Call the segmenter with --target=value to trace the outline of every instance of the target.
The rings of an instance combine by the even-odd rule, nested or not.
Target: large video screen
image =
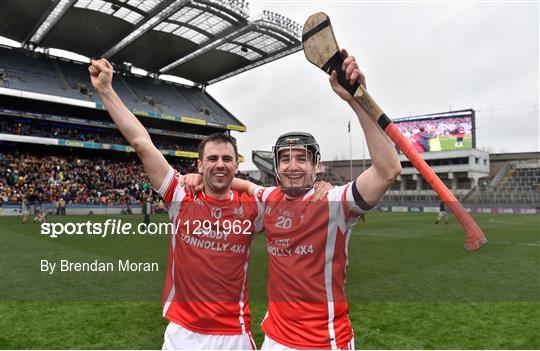
[[[462,149],[469,149],[475,147],[475,115],[473,109],[464,110],[409,117],[394,119],[393,121],[418,152],[432,152]]]

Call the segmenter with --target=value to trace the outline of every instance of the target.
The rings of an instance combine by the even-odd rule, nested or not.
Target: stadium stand
[[[481,203],[493,205],[509,206],[515,204],[531,205],[536,207],[540,205],[540,160],[535,161],[508,161],[493,178],[491,182],[484,182],[470,197],[470,202],[475,203]]]
[[[326,164],[328,165],[323,165],[323,170],[321,174],[317,177],[322,181],[324,181],[333,184],[342,184],[347,183],[335,172],[330,164]]]
[[[177,91],[174,85],[162,82],[161,84],[153,84],[144,78],[128,77],[122,77],[124,84],[130,88],[133,96],[139,101],[144,101],[144,103],[161,113],[178,114],[178,113],[190,116],[196,116],[197,114],[196,109],[192,102],[184,98],[182,94]]]
[[[130,148],[105,112],[72,108],[67,105],[52,105],[31,100],[5,96],[0,109],[0,132],[3,136],[0,141],[0,149],[4,155],[1,172],[5,177],[8,169],[17,172],[18,167],[25,169],[28,162],[22,164],[13,162],[20,149],[28,160],[32,160],[34,172],[40,172],[44,166],[38,166],[39,155],[32,152],[47,140],[58,140],[59,144],[96,148],[95,153],[104,162],[111,163],[113,171],[103,176],[113,182],[112,188],[104,187],[100,190],[105,200],[98,203],[119,204],[127,201],[121,198],[123,182],[114,178],[118,174],[138,173],[142,169],[118,165],[108,155],[119,151],[106,151],[108,144],[121,145],[124,154]],[[230,133],[227,129],[203,126],[207,122],[222,126],[232,125],[243,126],[240,122],[202,89],[124,73],[115,75],[114,82],[116,90],[129,108],[140,116],[141,122],[146,125],[157,147],[167,151],[167,155],[173,156],[170,162],[174,164],[192,163],[197,151],[199,142],[204,135],[219,131]],[[0,87],[17,91],[30,92],[97,103],[101,103],[99,95],[94,93],[87,71],[87,64],[22,49],[0,47]],[[94,186],[89,184],[94,178],[82,178],[77,186],[70,184],[68,190],[44,191],[39,201],[52,201],[59,196],[66,196],[69,204],[97,204],[96,196],[91,191]],[[34,174],[27,174],[14,184],[2,184],[2,202],[11,204],[19,202],[24,193],[34,194],[37,189],[50,189],[49,180],[44,183]],[[67,156],[58,148],[47,148],[53,161],[63,163],[86,157],[85,165],[91,162],[90,157],[71,147]],[[148,114],[153,112],[187,117],[196,119],[196,124],[179,123],[179,119],[155,118]],[[77,187],[91,186],[90,190],[83,190],[82,195],[71,192]],[[137,202],[142,195],[134,192],[131,201]],[[29,136],[35,139],[21,141],[22,136]],[[179,169],[195,171],[192,167]],[[30,143],[38,143],[33,150]],[[144,183],[137,175],[136,181]],[[26,188],[32,183],[36,187]],[[185,155],[190,158],[182,160]],[[102,187],[104,182],[98,182]]]
[[[23,136],[60,139],[78,142],[118,144],[128,146],[107,115],[92,119],[81,118],[80,110],[72,111],[66,106],[61,105],[54,115],[47,114],[47,107],[37,105],[36,111],[10,110],[3,103],[0,118],[0,133],[14,137],[16,142],[0,141],[0,197],[2,205],[19,205],[24,197],[32,204],[52,203],[62,197],[70,205],[140,205],[145,197],[152,193],[150,184],[139,162],[131,155],[124,160],[119,155],[111,156],[97,150],[96,158],[90,153],[84,153],[70,148],[66,151],[48,148],[44,155],[38,146],[19,143],[16,138]],[[95,94],[88,76],[86,64],[17,49],[0,47],[0,87],[100,103],[99,95]],[[115,74],[115,88],[128,107],[133,110],[194,117],[219,125],[242,125],[239,121],[203,90],[145,77]],[[211,128],[191,129],[176,122],[155,121],[157,128],[148,128],[156,145],[159,149],[179,150],[196,152],[200,139],[205,136],[192,131],[208,134],[217,131]],[[169,160],[173,166],[183,172],[196,172],[195,160],[177,157]],[[239,177],[257,181],[240,172]],[[142,117],[143,123],[152,122]],[[23,102],[14,106],[24,106]],[[153,193],[157,202],[158,197]]]
[[[123,145],[129,145],[123,136],[117,130],[79,125],[73,125],[49,121],[35,121],[27,119],[18,119],[12,120],[4,119],[0,119],[0,132],[9,134],[22,135],[51,138],[59,138],[97,143],[107,143]],[[183,140],[180,144],[178,137],[161,136],[155,139],[155,145],[159,148],[166,149],[191,151],[196,152],[198,147],[198,141]]]
[[[127,146],[126,142],[106,115],[88,111],[81,114],[81,110],[72,110],[66,105],[56,106],[54,115],[48,114],[46,105],[38,105],[34,111],[5,109],[13,102],[15,107],[25,106],[24,102],[6,97],[7,104],[1,104],[0,133],[12,137],[0,142],[0,198],[3,205],[18,205],[26,197],[32,204],[51,203],[63,197],[69,205],[138,205],[152,190],[139,162],[131,154],[124,162],[121,155],[110,156],[104,151],[95,151],[97,157],[69,148],[65,151],[49,147],[46,154],[41,153],[39,145],[21,144],[17,138],[24,136],[59,139],[74,142],[117,144]],[[101,103],[99,95],[94,93],[87,71],[87,64],[54,57],[21,49],[0,47],[0,87],[92,102]],[[202,89],[180,85],[151,78],[125,74],[115,74],[114,82],[116,90],[128,107],[134,111],[153,112],[191,117],[218,125],[242,125],[239,121]],[[214,128],[204,127],[196,129],[180,123],[163,120],[146,120],[144,112],[141,122],[159,127],[148,129],[157,148],[196,153],[201,138],[206,134],[218,131]],[[183,172],[196,172],[194,158],[175,157],[169,160],[173,166]],[[86,119],[83,115],[98,114],[98,118]],[[256,181],[240,172],[239,177]]]
[[[23,152],[2,150],[0,154],[0,197],[2,204],[9,205],[20,204],[23,198],[29,199],[32,203],[51,203],[62,197],[70,205],[82,204],[87,205],[124,205],[128,203],[134,205],[140,205],[148,195],[152,195],[157,202],[159,196],[153,191],[150,183],[139,160],[134,157],[122,160],[98,157],[92,158],[74,155],[61,155],[44,157],[43,153],[35,152]],[[182,173],[197,173],[195,160],[177,159],[170,164]],[[255,182],[257,181],[245,174],[239,172],[238,177]]]
[[[87,64],[53,57],[37,53],[29,53],[23,49],[5,48],[0,47],[0,69],[4,71],[3,86],[7,88],[102,103],[99,95],[94,93],[87,71]],[[204,91],[200,89],[181,85],[141,76],[116,74],[113,80],[113,86],[128,108],[136,110],[194,117],[214,123],[240,125],[238,120]]]
[[[140,163],[135,160],[125,161],[100,158],[86,159],[75,156],[55,156],[45,157],[41,154],[14,151],[10,153],[0,152],[0,194],[3,204],[20,204],[24,197],[40,203],[50,203],[59,198],[64,198],[68,204],[108,205],[132,203],[139,204],[152,192],[150,183]],[[176,160],[172,166],[183,172],[196,172],[195,161]]]
[[[441,152],[423,153],[422,155],[446,185],[465,206],[497,208],[535,208],[540,209],[540,153],[506,154],[488,154],[475,149],[467,151],[463,150]],[[403,169],[402,174],[387,192],[379,204],[380,208],[403,207],[430,208],[437,210],[440,199],[437,195],[416,171],[404,156],[400,156]],[[324,170],[319,179],[338,185],[344,184],[349,180],[351,162],[347,160],[323,162]],[[256,150],[252,152],[252,158],[259,171],[262,182],[266,184],[275,184],[274,175],[273,156],[272,152]],[[358,174],[371,165],[371,160],[352,160],[353,174]]]
[[[4,72],[4,87],[14,89],[68,97],[79,99],[82,97],[79,93],[73,91],[65,86],[59,76],[51,60],[45,58],[38,54],[33,55],[16,50],[0,48],[0,67]]]

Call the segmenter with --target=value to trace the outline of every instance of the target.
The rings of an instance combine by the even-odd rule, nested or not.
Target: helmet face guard
[[[274,166],[276,173],[276,180],[282,191],[287,195],[294,197],[301,196],[311,189],[317,178],[317,166],[319,165],[321,157],[320,154],[320,148],[314,137],[311,134],[302,132],[292,132],[281,135],[273,148],[274,158]],[[279,156],[280,152],[287,152],[291,155],[293,150],[304,150],[305,154],[306,160],[310,159],[313,165],[313,170],[309,173],[307,172],[303,172],[303,185],[297,186],[284,186],[282,177],[286,176],[290,178],[294,175],[298,175],[298,172],[293,172],[289,170],[288,172],[279,172]],[[306,184],[306,180],[310,181]]]

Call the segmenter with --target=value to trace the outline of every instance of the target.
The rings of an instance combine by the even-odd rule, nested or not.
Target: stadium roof
[[[286,17],[267,11],[254,21],[248,20],[248,4],[243,0],[34,0],[30,1],[4,0],[0,2],[0,35],[19,42],[25,47],[32,49],[39,47],[63,49],[90,57],[105,57],[116,63],[128,62],[151,73],[174,75],[205,85],[213,83],[295,52],[301,49],[300,26]]]

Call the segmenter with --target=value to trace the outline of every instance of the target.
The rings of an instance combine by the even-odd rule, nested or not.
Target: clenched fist
[[[341,69],[345,72],[345,76],[348,81],[352,85],[357,81],[366,88],[366,83],[365,76],[360,70],[354,56],[350,56],[345,49],[342,49],[341,52],[345,58]],[[350,103],[350,102],[355,101],[351,94],[344,89],[338,82],[337,77],[337,72],[333,71],[329,79],[332,88],[336,93],[339,96],[344,100]]]
[[[93,86],[98,92],[102,91],[106,89],[112,88],[113,67],[106,59],[102,58],[98,60],[91,60],[91,63],[88,69],[90,73],[91,82]]]

